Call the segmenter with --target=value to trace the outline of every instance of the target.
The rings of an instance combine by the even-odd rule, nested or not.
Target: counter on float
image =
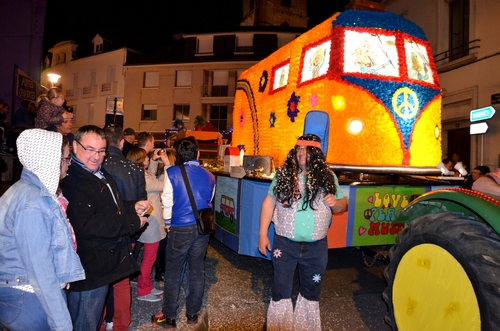
[[[370,246],[395,244],[397,233],[402,230],[402,225],[396,224],[395,219],[414,197],[438,188],[456,187],[463,182],[452,178],[442,181],[433,176],[405,176],[383,175],[352,173],[353,178],[342,175],[339,179],[341,189],[348,200],[348,208],[346,212],[333,215],[331,225],[327,235],[329,248],[338,248],[354,246]],[[259,176],[246,176],[242,178],[231,177],[229,173],[213,172],[216,177],[217,185],[214,200],[214,206],[216,225],[216,232],[215,237],[227,246],[240,254],[258,257],[263,257],[258,251],[258,239],[261,204],[268,191],[272,178]],[[274,230],[272,223],[269,230],[269,237],[272,241]]]

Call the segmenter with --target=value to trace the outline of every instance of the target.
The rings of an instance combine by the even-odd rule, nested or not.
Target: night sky
[[[83,42],[90,44],[94,36],[99,32],[103,38],[108,38],[120,44],[147,53],[154,51],[167,44],[174,32],[181,31],[185,33],[191,33],[229,31],[238,26],[242,18],[242,1],[236,0],[146,0],[131,3],[127,1],[105,0],[47,0],[47,14],[45,24],[44,53],[60,41],[73,40],[81,46]],[[343,7],[350,0],[308,0],[308,15],[311,19],[309,27],[313,27]]]

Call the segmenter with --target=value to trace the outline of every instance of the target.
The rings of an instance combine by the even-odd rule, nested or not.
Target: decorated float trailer
[[[348,10],[337,14],[294,40],[241,74],[238,81],[233,114],[232,146],[244,147],[246,154],[264,164],[272,159],[277,166],[281,165],[298,137],[304,133],[314,133],[320,136],[327,161],[339,177],[341,188],[349,200],[348,212],[333,216],[328,236],[329,247],[391,245],[391,262],[386,271],[388,287],[383,295],[389,306],[387,321],[395,330],[494,330],[500,329],[498,280],[500,261],[497,253],[500,246],[498,216],[499,202],[495,198],[457,188],[457,182],[438,180],[441,171],[435,167],[441,160],[441,97],[438,78],[429,44],[421,28],[409,21],[391,13]],[[216,210],[217,238],[240,254],[260,256],[257,249],[260,205],[269,187],[270,179],[249,176],[239,179],[221,175],[217,177],[216,207],[224,204],[228,197],[234,202],[234,217],[226,217],[227,210]]]

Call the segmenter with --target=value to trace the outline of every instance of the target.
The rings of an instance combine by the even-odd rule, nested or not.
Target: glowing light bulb
[[[353,118],[355,119],[352,119],[348,122],[347,127],[348,132],[353,135],[357,135],[362,132],[364,128],[364,124],[362,120],[357,118]]]

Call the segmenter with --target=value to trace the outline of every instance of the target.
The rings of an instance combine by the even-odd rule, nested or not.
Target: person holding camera
[[[127,155],[127,159],[144,170],[146,184],[147,198],[152,204],[152,209],[147,212],[148,220],[148,225],[143,233],[141,233],[137,241],[143,244],[144,255],[140,267],[140,273],[137,279],[137,299],[141,301],[152,302],[156,302],[162,300],[157,296],[162,294],[163,290],[155,289],[151,280],[152,273],[152,269],[156,259],[160,241],[166,237],[162,215],[162,207],[160,198],[160,194],[163,190],[164,183],[156,178],[155,174],[150,173],[147,169],[151,159],[143,148],[132,148]],[[164,163],[168,162],[167,156],[163,153],[159,153]]]
[[[164,187],[161,197],[164,209],[163,218],[169,231],[167,238],[165,276],[163,305],[161,314],[152,315],[152,322],[167,329],[176,329],[176,323],[181,276],[185,264],[187,261],[187,286],[189,290],[186,300],[186,311],[187,323],[193,325],[198,322],[198,314],[201,308],[205,284],[204,268],[204,259],[210,235],[201,235],[198,231],[197,225],[180,166],[171,166],[166,171]],[[197,209],[213,208],[211,203],[215,190],[215,176],[198,163],[199,154],[198,143],[191,136],[178,141],[176,148],[177,160],[183,164],[193,193]]]

